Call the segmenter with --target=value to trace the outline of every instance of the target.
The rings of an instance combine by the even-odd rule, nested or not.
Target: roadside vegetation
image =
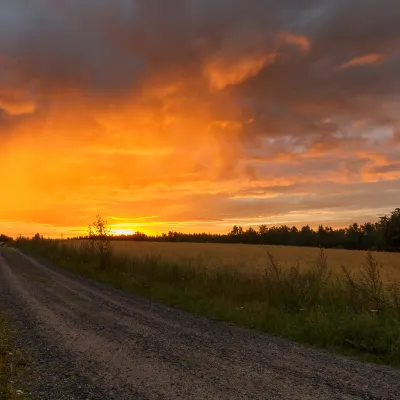
[[[26,358],[21,350],[16,348],[13,341],[14,332],[5,316],[3,312],[0,311],[0,399],[5,400],[23,399],[28,398],[28,394],[24,387],[24,382],[29,375]]]
[[[341,274],[333,273],[324,251],[320,250],[317,259],[307,268],[301,268],[295,259],[292,266],[282,266],[266,248],[265,257],[265,267],[263,271],[242,270],[238,268],[209,268],[199,263],[176,263],[157,256],[129,257],[113,252],[113,244],[106,221],[99,217],[89,229],[87,240],[77,241],[43,239],[39,234],[30,239],[20,237],[15,245],[28,253],[68,270],[133,293],[163,302],[167,304],[213,318],[256,329],[303,343],[360,357],[366,360],[400,367],[400,282],[382,279],[382,268],[372,254],[368,252],[363,266],[358,269],[343,265]]]
[[[5,247],[9,245],[9,244],[13,242],[13,240],[12,238],[7,236],[3,234],[0,234],[0,247]]]

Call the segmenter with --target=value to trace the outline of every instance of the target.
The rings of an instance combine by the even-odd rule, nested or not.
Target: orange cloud
[[[304,35],[293,34],[288,32],[280,32],[278,36],[278,41],[280,41],[286,44],[293,45],[297,46],[303,53],[308,53],[311,47],[311,43],[309,39]]]
[[[208,79],[212,88],[219,91],[229,85],[235,85],[243,82],[249,78],[256,76],[261,70],[275,62],[277,55],[276,53],[256,53],[242,56],[235,60],[225,59],[222,57],[214,57],[206,61],[204,67],[204,73]]]
[[[29,114],[34,112],[36,108],[36,103],[34,94],[35,90],[35,79],[31,80],[24,78],[20,65],[13,59],[0,54],[0,109],[5,110],[8,114],[13,115]]]
[[[256,76],[265,68],[275,63],[280,53],[278,51],[284,44],[293,45],[299,48],[303,53],[307,53],[311,47],[310,39],[303,35],[298,35],[286,32],[280,32],[275,39],[275,46],[273,46],[261,35],[256,35],[248,40],[251,44],[246,45],[242,44],[237,45],[233,44],[225,45],[220,52],[206,59],[204,63],[203,70],[204,74],[207,78],[213,90],[220,90],[229,85],[236,85]]]
[[[30,97],[24,93],[18,92],[17,91],[13,92],[8,91],[0,89],[0,109],[5,110],[8,114],[13,115],[30,114],[34,112],[36,108],[36,102],[28,98]]]
[[[356,57],[347,62],[338,68],[341,70],[344,70],[350,68],[362,66],[367,65],[376,64],[380,62],[384,57],[384,55],[379,53],[373,53],[359,57]]]

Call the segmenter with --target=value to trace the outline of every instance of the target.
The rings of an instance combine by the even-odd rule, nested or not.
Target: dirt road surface
[[[308,348],[264,334],[213,321],[136,297],[40,263],[12,249],[6,249],[0,255],[0,302],[4,304],[19,330],[20,340],[32,359],[39,377],[32,387],[32,398],[41,400],[108,399],[314,399],[400,399],[400,372],[388,367],[367,364]]]

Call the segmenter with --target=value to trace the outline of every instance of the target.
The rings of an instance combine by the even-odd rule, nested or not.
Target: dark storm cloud
[[[74,88],[111,89],[124,85],[128,86],[140,69],[140,62],[133,56],[127,57],[111,44],[106,32],[101,31],[97,19],[107,12],[101,1],[94,3],[95,7],[91,9],[75,2],[51,1],[32,1],[28,3],[17,0],[17,1],[2,1],[0,5],[2,10],[0,16],[0,51],[2,55],[16,61],[21,69],[21,74],[25,79],[38,80],[45,88],[60,87],[70,85]]]
[[[268,36],[265,43],[273,42],[278,31],[286,30],[309,35],[313,50],[307,58],[279,64],[270,74],[277,78],[276,84],[283,83],[283,78],[289,79],[282,96],[296,89],[304,89],[313,80],[331,89],[341,82],[352,83],[355,75],[342,74],[343,78],[337,78],[337,72],[331,74],[311,67],[317,62],[328,62],[325,67],[339,66],[353,57],[371,52],[394,53],[398,47],[400,32],[400,3],[391,0],[375,1],[339,0],[335,2],[310,0],[288,1],[194,0],[144,0],[87,1],[33,0],[28,2],[20,0],[0,0],[0,52],[16,59],[23,65],[27,76],[47,81],[73,82],[100,88],[104,85],[111,90],[113,85],[130,87],[137,75],[146,70],[169,66],[179,69],[186,64],[193,67],[204,56],[203,52],[213,52],[232,37],[236,42],[251,40],[260,35]],[[372,75],[364,71],[358,79],[368,84]],[[332,75],[336,79],[329,84],[329,79]]]
[[[205,97],[212,106],[216,119],[229,118],[239,110],[243,118],[253,118],[255,122],[244,130],[244,143],[256,137],[288,135],[299,138],[309,136],[314,141],[326,140],[342,129],[342,125],[368,116],[374,125],[385,119],[390,124],[396,119],[392,112],[378,106],[390,96],[397,98],[400,88],[398,73],[400,66],[400,3],[395,0],[321,0],[244,1],[238,0],[120,0],[110,1],[0,0],[0,56],[18,65],[18,73],[1,74],[0,97],[5,99],[2,108],[11,113],[30,109],[24,102],[28,98],[43,102],[48,94],[65,90],[78,92],[85,96],[104,96],[127,93],[146,82],[157,84],[191,78],[184,95]],[[277,53],[276,60],[261,66],[243,79],[223,81],[218,90],[210,93],[204,82],[204,63],[212,57],[227,58],[226,68],[248,53]],[[1,87],[17,88],[21,96],[13,100],[22,106],[13,107]],[[222,92],[229,92],[239,106],[231,112],[225,105]],[[383,55],[377,62],[350,64],[354,60],[371,54]],[[309,41],[309,48],[285,38],[282,34],[300,35]]]

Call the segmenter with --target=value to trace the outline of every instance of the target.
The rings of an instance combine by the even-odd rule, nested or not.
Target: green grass
[[[0,399],[5,400],[23,399],[28,398],[28,393],[24,388],[24,384],[29,375],[26,358],[21,350],[15,347],[13,339],[15,333],[11,326],[2,312],[0,312]]]
[[[101,264],[88,242],[71,246],[62,241],[40,240],[20,240],[17,245],[27,252],[50,261],[60,267],[127,291],[205,316],[266,332],[302,343],[358,357],[364,360],[400,367],[400,285],[393,283],[384,283],[380,278],[380,267],[370,254],[367,258],[364,266],[357,275],[345,270],[345,278],[339,279],[331,274],[328,262],[322,250],[316,262],[306,270],[302,270],[295,264],[290,268],[282,268],[270,253],[266,253],[265,272],[249,274],[234,268],[208,269],[200,265],[178,265],[154,256],[126,258],[111,254],[104,265],[104,259]]]

